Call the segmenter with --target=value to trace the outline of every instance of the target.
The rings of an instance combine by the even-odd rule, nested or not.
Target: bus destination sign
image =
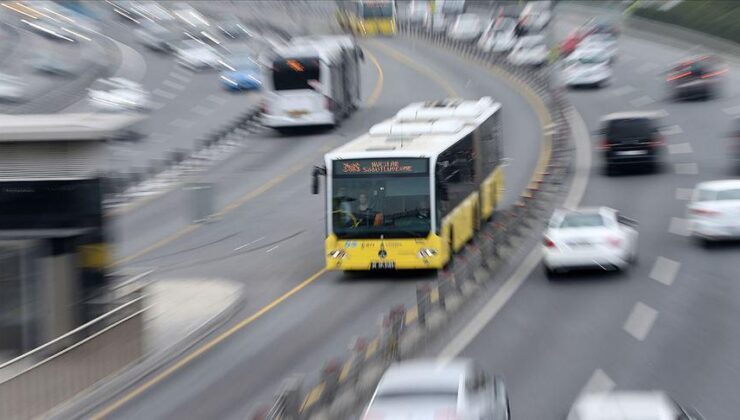
[[[334,161],[334,174],[341,176],[364,175],[414,174],[420,174],[427,173],[427,159],[403,158],[399,159],[359,159]]]

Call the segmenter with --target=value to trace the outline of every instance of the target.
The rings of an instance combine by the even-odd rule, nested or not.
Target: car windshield
[[[424,399],[432,399],[438,403],[448,402],[454,406],[457,403],[458,393],[457,389],[448,390],[444,389],[435,390],[423,389],[421,390],[394,390],[383,392],[381,389],[375,397],[376,401],[403,400],[408,402],[411,401],[416,401]]]
[[[578,64],[600,64],[606,62],[607,60],[606,58],[596,53],[591,54],[583,54],[577,57],[569,58],[566,61],[566,65],[570,66]]]
[[[601,227],[605,225],[603,218],[600,214],[592,213],[572,213],[564,216],[559,226],[561,228],[572,228],[595,227]]]
[[[520,40],[520,45],[522,48],[531,49],[539,46],[544,44],[543,38],[539,37],[525,37]]]
[[[393,3],[389,1],[388,2],[366,3],[362,3],[362,18],[366,19],[371,18],[389,18],[393,17]]]
[[[729,189],[718,191],[717,190],[716,196],[716,200],[740,200],[740,188],[732,188],[734,189]]]
[[[366,159],[335,161],[332,182],[332,209],[333,231],[339,238],[399,237],[427,237],[431,227],[430,198],[430,182],[428,170],[428,160],[415,158],[411,159]]]
[[[651,119],[647,118],[632,118],[630,119],[619,119],[610,121],[607,128],[606,133],[607,138],[611,140],[619,140],[639,138],[651,135],[654,129]]]

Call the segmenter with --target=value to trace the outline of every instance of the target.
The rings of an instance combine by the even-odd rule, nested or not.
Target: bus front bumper
[[[330,270],[357,271],[392,270],[438,269],[443,268],[448,259],[447,250],[442,247],[442,241],[435,234],[427,238],[409,239],[387,239],[382,241],[378,239],[338,239],[332,235],[326,242],[326,268]]]

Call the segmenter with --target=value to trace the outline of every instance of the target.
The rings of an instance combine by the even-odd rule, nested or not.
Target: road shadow
[[[339,281],[345,283],[381,283],[385,282],[402,283],[413,283],[421,281],[433,281],[437,279],[437,270],[410,270],[390,271],[379,270],[377,271],[347,271],[342,274]]]

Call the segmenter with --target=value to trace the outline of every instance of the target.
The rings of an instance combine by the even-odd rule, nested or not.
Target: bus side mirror
[[[326,176],[326,167],[315,166],[312,173],[312,179],[311,192],[315,195],[319,193],[319,176]]]

